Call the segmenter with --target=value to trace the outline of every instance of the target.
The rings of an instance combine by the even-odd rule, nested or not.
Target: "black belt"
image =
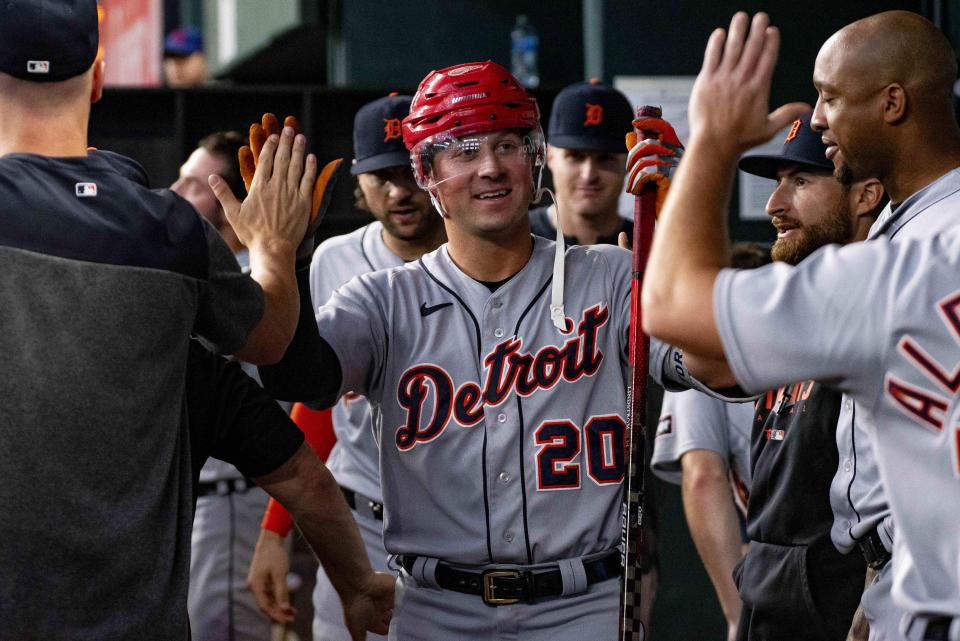
[[[947,617],[936,617],[927,621],[923,637],[924,641],[949,641],[949,631],[954,618]]]
[[[867,563],[868,567],[877,570],[885,566],[891,557],[891,553],[885,547],[876,527],[865,536],[857,540],[857,542]]]
[[[205,497],[215,495],[225,496],[234,493],[241,493],[256,485],[250,478],[234,478],[214,481],[200,482],[198,485],[197,497]]]
[[[461,569],[439,561],[435,571],[435,582],[442,588],[467,594],[481,596],[485,604],[492,606],[512,604],[520,602],[531,603],[538,597],[559,596],[563,590],[563,581],[560,569],[549,569],[541,571],[524,570],[508,567],[494,567],[478,572]],[[620,577],[621,557],[619,551],[613,551],[604,557],[583,563],[588,585]],[[408,573],[412,571],[417,555],[403,555],[399,560]]]
[[[358,504],[368,507],[374,518],[378,520],[383,520],[383,504],[353,491],[353,490],[340,486],[342,492],[346,502],[350,508],[356,511]]]

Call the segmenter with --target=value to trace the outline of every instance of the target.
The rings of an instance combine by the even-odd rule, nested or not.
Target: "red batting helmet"
[[[536,101],[506,69],[492,61],[457,65],[432,72],[421,82],[410,106],[410,113],[402,121],[403,141],[412,153],[412,164],[421,187],[425,167],[421,156],[426,146],[440,136],[453,138],[501,129],[534,129],[539,127],[539,111]],[[542,156],[542,149],[534,152]]]

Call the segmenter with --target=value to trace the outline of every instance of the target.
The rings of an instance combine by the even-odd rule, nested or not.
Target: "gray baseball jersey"
[[[372,400],[378,436],[385,511],[385,547],[391,553],[433,557],[468,565],[499,563],[529,564],[576,557],[617,547],[620,535],[619,514],[623,479],[630,284],[630,253],[612,246],[571,247],[567,252],[566,279],[577,284],[565,293],[569,332],[562,334],[551,323],[548,309],[554,243],[537,237],[531,259],[520,272],[494,292],[458,270],[443,247],[406,266],[359,276],[336,292],[318,312],[319,331],[336,352],[343,370],[342,392],[353,390]]]
[[[754,402],[726,403],[695,390],[680,392],[665,392],[651,462],[652,471],[663,480],[680,485],[682,477],[681,457],[690,450],[703,449],[715,452],[727,462],[733,495],[742,514],[746,517],[746,502],[749,495],[750,481],[750,442],[751,428],[754,415]]]
[[[960,537],[953,536],[960,507],[960,442],[957,363],[960,359],[960,229],[920,242],[890,243],[883,239],[842,248],[824,247],[794,269],[780,264],[747,272],[723,270],[714,287],[715,316],[729,362],[739,382],[748,390],[769,389],[804,377],[830,382],[856,402],[858,415],[869,415],[877,463],[897,528],[893,553],[894,599],[908,612],[960,616]]]
[[[832,483],[830,495],[835,518],[831,536],[838,549],[845,552],[853,548],[858,540],[875,527],[888,549],[892,549],[893,524],[889,518],[889,509],[870,444],[871,434],[875,428],[868,413],[858,412],[853,398],[845,397],[843,401],[837,429],[837,441],[839,456],[838,472]],[[955,169],[908,198],[893,211],[889,203],[870,230],[869,239],[885,237],[896,243],[908,238],[928,236],[945,230],[960,222],[960,169]]]
[[[377,501],[382,501],[379,478],[379,455],[373,433],[370,403],[363,397],[351,392],[344,395],[332,409],[332,421],[337,440],[326,462],[339,484]],[[369,272],[403,265],[403,261],[386,247],[382,238],[383,228],[381,222],[375,221],[351,233],[327,239],[315,251],[311,265],[310,277],[311,297],[316,306],[328,300],[334,291],[355,276]],[[338,595],[321,567],[317,573],[317,582],[313,594],[314,616],[313,633],[315,638],[330,641],[349,641],[350,637],[344,624]],[[387,572],[387,553],[383,547],[382,521],[358,512],[356,516],[369,558],[375,570]],[[386,638],[369,632],[367,638],[371,640]]]
[[[378,465],[378,453],[376,442],[371,438],[372,428],[370,403],[355,393],[346,393],[332,409],[332,420],[337,441],[328,458],[327,465],[340,484],[376,500],[382,501]],[[326,240],[316,250],[311,265],[310,278],[311,298],[317,307],[327,301],[335,290],[358,275],[383,269],[402,266],[405,262],[390,251],[382,240],[383,226],[377,220],[351,233]]]

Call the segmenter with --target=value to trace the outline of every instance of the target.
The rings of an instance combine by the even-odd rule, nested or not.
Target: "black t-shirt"
[[[549,212],[550,205],[529,210],[529,216],[532,234],[554,240],[556,237],[556,229],[553,224],[552,217]],[[632,242],[633,230],[633,222],[621,217],[621,225],[619,230],[610,236],[599,237],[595,244],[608,244],[617,245],[619,232],[626,232]],[[564,234],[565,245],[575,245],[580,244],[576,237]]]
[[[292,456],[304,441],[304,434],[271,397],[249,376],[242,370],[240,364],[211,353],[196,341],[191,341],[187,371],[186,391],[191,449],[191,463],[195,498],[199,472],[209,455],[232,464],[245,476],[254,477],[265,475],[277,469]]]

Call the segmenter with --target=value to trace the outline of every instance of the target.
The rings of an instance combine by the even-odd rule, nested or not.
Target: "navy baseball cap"
[[[353,133],[354,155],[355,161],[350,170],[353,175],[375,171],[388,167],[410,165],[410,153],[402,141],[401,122],[409,113],[412,96],[392,94],[369,103],[360,108],[355,115]]]
[[[188,56],[194,53],[202,52],[204,48],[203,43],[203,39],[201,31],[195,27],[188,27],[173,30],[166,36],[164,44],[164,51],[165,55],[181,56]]]
[[[632,130],[633,111],[627,98],[619,91],[594,79],[565,87],[558,95],[553,104],[550,117],[547,138],[551,145],[564,148],[619,153],[626,153],[625,135]]]
[[[43,82],[62,81],[86,72],[96,59],[99,39],[97,7],[96,0],[3,0],[0,4],[0,72],[22,79]]]
[[[834,168],[833,162],[825,157],[826,147],[822,141],[821,134],[813,130],[810,125],[810,116],[794,121],[784,141],[779,154],[766,154],[746,155],[741,158],[738,165],[740,169],[748,173],[767,178],[775,179],[780,165],[785,162],[793,162],[809,166],[815,169],[832,172]]]

